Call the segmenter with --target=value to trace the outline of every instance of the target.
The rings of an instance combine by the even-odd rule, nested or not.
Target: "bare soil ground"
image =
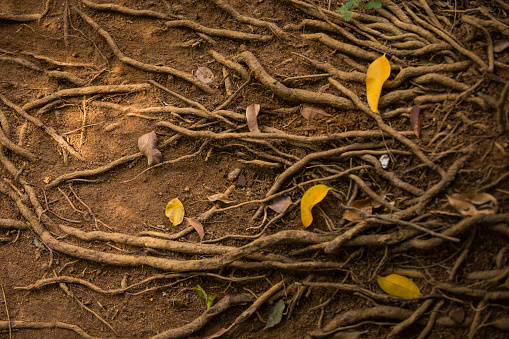
[[[344,2],[318,0],[110,0],[4,0],[0,2],[0,327],[1,338],[171,338],[182,337],[283,338],[325,337],[348,338],[506,338],[509,329],[508,286],[502,286],[509,274],[509,174],[506,101],[500,98],[509,77],[509,50],[502,47],[509,39],[509,7],[505,1],[382,1],[382,9],[366,10],[362,1],[348,23],[336,11]],[[393,69],[383,89],[378,115],[367,106],[365,76],[368,66],[385,52]],[[446,194],[487,192],[498,200],[498,207],[475,205],[487,214],[460,215],[448,202]],[[376,277],[394,273],[410,278],[420,289],[422,296],[408,299],[390,296],[380,289]],[[300,201],[305,191],[318,183],[332,187],[326,198],[313,209],[314,222],[306,229],[301,222]],[[184,204],[185,216],[199,220],[204,227],[204,239],[186,222],[174,227],[165,215],[166,204],[176,197]],[[138,149],[137,138],[152,131],[157,133],[163,163],[150,167]],[[379,204],[363,220],[350,222],[343,218],[347,204],[370,197]],[[262,133],[249,132],[244,107],[260,104],[258,122]],[[264,328],[274,306],[280,300],[285,306],[281,322],[270,329]],[[411,130],[410,111],[419,104],[422,125],[418,139]],[[278,195],[291,198],[293,203],[280,214],[268,207]],[[214,77],[208,85],[197,78],[199,66],[210,69]],[[216,300],[210,310],[194,288],[198,285]],[[310,121],[300,114],[308,106],[325,113]],[[208,196],[224,193],[232,202],[210,201]],[[389,167],[382,169],[379,158],[389,154]]]

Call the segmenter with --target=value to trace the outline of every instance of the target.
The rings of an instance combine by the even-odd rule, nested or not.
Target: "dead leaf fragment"
[[[223,193],[219,193],[207,197],[208,200],[212,202],[219,201],[226,203],[231,203],[235,200],[233,200],[228,197]]]
[[[349,221],[359,221],[364,220],[365,216],[362,212],[369,214],[371,214],[373,209],[372,198],[371,199],[370,197],[365,199],[357,200],[351,203],[348,207],[352,207],[362,211],[353,210],[347,209],[344,215],[344,219],[348,220]]]
[[[410,119],[411,125],[415,135],[416,135],[418,139],[420,136],[420,132],[422,125],[422,118],[420,114],[420,105],[416,105],[411,108],[410,115]]]
[[[449,316],[454,322],[458,324],[462,323],[465,318],[465,310],[462,308],[455,308],[449,312]]]
[[[193,227],[199,235],[200,236],[200,240],[203,240],[204,234],[204,229],[202,224],[197,220],[193,218],[185,218],[188,224],[189,225]]]
[[[271,203],[267,206],[279,214],[284,213],[293,202],[289,196],[280,196],[275,198],[274,198]]]
[[[327,113],[322,109],[317,107],[311,106],[303,105],[300,112],[302,116],[306,119],[310,121],[315,119],[321,115],[322,116],[330,117],[331,115]]]
[[[205,67],[198,67],[198,68],[195,74],[196,74],[196,77],[201,81],[206,84],[212,83],[214,79],[214,75],[213,73],[209,68]]]
[[[249,130],[253,133],[261,133],[261,132],[258,126],[257,117],[260,110],[260,105],[258,104],[250,104],[246,109],[246,117],[247,123]]]
[[[447,196],[450,204],[459,212],[464,215],[473,216],[481,214],[496,214],[498,210],[499,204],[496,198],[489,194],[485,193],[469,193],[461,194],[458,193]]]
[[[138,147],[141,153],[147,157],[149,166],[152,166],[161,162],[162,154],[157,148],[157,134],[153,131],[142,136],[138,140]]]
[[[509,48],[509,40],[498,40],[494,42],[494,44],[493,48],[494,52],[498,53],[504,51],[508,46]]]

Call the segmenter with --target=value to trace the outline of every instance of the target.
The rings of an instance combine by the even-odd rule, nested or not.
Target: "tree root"
[[[167,20],[174,18],[183,19],[181,16],[177,16],[172,14],[165,14],[158,12],[150,10],[137,10],[115,4],[111,3],[96,3],[92,1],[86,0],[81,0],[86,6],[92,8],[96,10],[109,11],[117,12],[123,14],[140,17],[150,17],[158,19]]]
[[[157,66],[140,62],[123,54],[111,36],[103,29],[90,17],[76,7],[72,7],[73,11],[79,14],[81,18],[93,28],[100,35],[105,39],[112,51],[118,59],[127,64],[146,71],[159,73],[170,74],[180,78],[192,84],[206,93],[211,94],[215,92],[212,88],[200,81],[199,79],[192,75],[168,66]]]
[[[42,13],[38,14],[17,14],[19,15],[12,14],[0,13],[0,20],[8,21],[21,22],[27,22],[36,21],[42,19],[49,11],[49,5],[51,0],[46,0],[45,7],[44,11]]]
[[[268,29],[278,37],[283,39],[287,39],[288,37],[287,33],[285,32],[275,24],[270,22],[264,21],[251,17],[242,15],[234,9],[228,4],[222,0],[212,0],[213,3],[224,11],[231,15],[235,19],[240,22],[250,25],[261,27]]]
[[[222,29],[215,29],[203,26],[193,21],[189,20],[177,20],[173,21],[168,21],[164,23],[167,28],[183,27],[212,36],[235,40],[241,40],[266,42],[272,39],[272,36],[268,35],[263,35],[247,33]]]
[[[4,330],[9,328],[9,325],[13,330],[22,329],[49,329],[56,328],[68,330],[72,331],[79,335],[83,338],[88,339],[99,339],[88,334],[82,329],[76,325],[59,322],[36,322],[17,320],[19,321],[0,321],[0,329]]]
[[[263,85],[280,97],[285,100],[295,102],[311,103],[315,104],[328,105],[340,109],[353,109],[354,107],[352,103],[347,99],[326,93],[318,93],[300,89],[292,89],[285,86],[269,75],[251,52],[245,51],[236,57],[236,62],[245,62],[255,75],[256,79],[260,81]]]
[[[204,326],[215,316],[228,310],[230,307],[250,302],[255,298],[250,294],[239,294],[241,295],[227,296],[210,308],[206,310],[203,314],[189,323],[181,327],[164,331],[154,336],[150,337],[150,339],[166,339],[187,337],[200,329]]]

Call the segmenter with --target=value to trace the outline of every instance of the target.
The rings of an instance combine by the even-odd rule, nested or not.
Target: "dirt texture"
[[[509,327],[509,140],[508,136],[509,48],[509,6],[505,0],[465,1],[381,0],[382,8],[366,9],[362,0],[348,21],[338,11],[344,1],[304,0],[2,0],[0,6],[0,338],[427,338],[506,338]],[[370,64],[385,54],[392,72],[382,89],[378,114],[367,102],[366,73]],[[327,185],[327,196],[312,209],[313,222],[305,228],[301,219],[301,199],[306,203],[305,191],[317,185]],[[390,273],[406,277],[419,288],[420,294],[400,295],[383,283]],[[186,218],[175,226],[165,213],[168,203],[177,197],[182,204]],[[402,279],[392,284],[407,294],[413,284]],[[455,210],[456,193],[487,193],[462,197],[463,205]]]

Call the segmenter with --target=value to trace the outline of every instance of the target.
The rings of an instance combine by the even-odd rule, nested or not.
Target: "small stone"
[[[383,154],[380,158],[379,160],[383,169],[387,169],[389,165],[390,159],[390,158],[387,154]]]
[[[241,169],[239,168],[235,168],[235,169],[231,171],[228,175],[228,180],[233,181],[234,181],[238,178],[241,173]]]
[[[188,186],[187,185],[184,189],[184,192],[189,192],[190,191],[190,187]]]
[[[51,182],[50,176],[49,178],[48,176],[44,178],[43,181],[45,184],[49,184],[50,180]]]

